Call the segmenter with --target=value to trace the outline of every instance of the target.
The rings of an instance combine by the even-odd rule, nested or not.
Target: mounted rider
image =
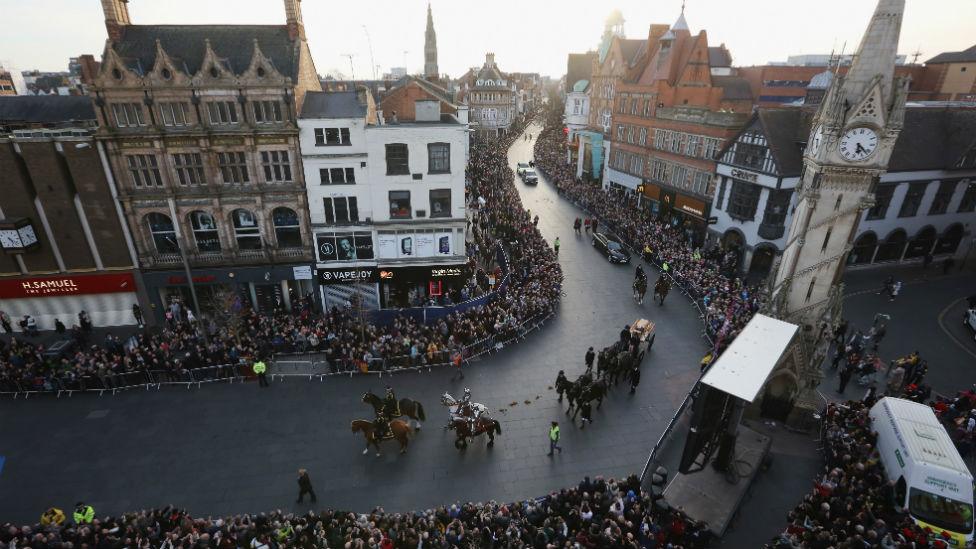
[[[471,392],[469,388],[465,388],[463,395],[457,402],[455,408],[451,414],[451,422],[458,420],[464,420],[468,425],[470,432],[474,432],[475,421],[480,417],[481,411],[471,406]]]
[[[396,397],[393,388],[387,385],[386,390],[386,395],[383,401],[383,405],[381,415],[390,420],[400,417],[402,414],[399,407],[399,402]]]

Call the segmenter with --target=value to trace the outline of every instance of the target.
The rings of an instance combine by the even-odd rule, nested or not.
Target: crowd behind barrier
[[[496,501],[459,503],[406,513],[386,513],[381,506],[363,514],[329,509],[298,514],[276,512],[219,517],[195,517],[181,508],[171,507],[129,513],[116,517],[98,517],[80,525],[66,519],[62,510],[53,508],[34,526],[2,525],[0,543],[7,547],[42,547],[52,549],[75,547],[118,547],[175,549],[238,548],[275,549],[289,547],[405,549],[424,547],[479,549],[538,548],[608,548],[631,549],[652,548],[693,549],[707,547],[711,537],[706,527],[667,505],[662,496],[667,473],[663,470],[650,488],[645,489],[635,475],[620,480],[586,477],[578,484],[538,498],[506,503]]]
[[[296,351],[322,356],[330,374],[383,372],[443,364],[446,357],[474,358],[525,335],[554,314],[561,295],[562,273],[554,253],[531,222],[520,201],[507,160],[507,149],[529,121],[525,119],[516,124],[509,135],[497,140],[477,142],[472,146],[466,174],[466,200],[472,207],[467,248],[472,256],[470,264],[498,262],[498,267],[490,274],[478,268],[465,288],[474,287],[473,297],[488,294],[484,301],[472,303],[460,293],[451,300],[461,306],[431,308],[423,318],[400,315],[379,323],[363,323],[349,308],[318,311],[312,295],[292,300],[293,310],[259,314],[237,302],[231,305],[233,322],[217,326],[213,319],[198,319],[178,302],[169,306],[165,328],[156,332],[146,330],[124,341],[110,334],[101,342],[92,341],[91,327],[72,331],[74,347],[54,353],[24,337],[14,336],[8,345],[0,339],[0,394],[27,396],[39,393],[60,395],[78,392],[115,392],[129,388],[156,388],[166,385],[196,385],[219,380],[233,381],[248,378],[247,366],[256,359],[271,360],[270,376],[276,376],[273,357]],[[292,364],[278,374],[284,376]]]

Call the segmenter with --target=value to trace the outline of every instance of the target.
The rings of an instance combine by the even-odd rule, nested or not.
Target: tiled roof
[[[299,46],[289,37],[288,28],[282,25],[126,25],[121,39],[112,45],[129,68],[141,74],[151,71],[155,63],[157,38],[166,53],[188,74],[193,75],[198,72],[205,56],[207,39],[226,68],[235,74],[241,74],[249,67],[253,55],[255,39],[265,56],[270,59],[276,70],[285,76],[297,79]]]
[[[567,65],[567,72],[565,88],[565,92],[572,92],[575,84],[582,80],[590,80],[592,72],[592,63],[596,56],[595,52],[590,52],[582,54],[569,54]]]
[[[96,119],[95,111],[91,98],[87,96],[48,96],[0,96],[0,122],[20,122],[40,124],[51,124],[74,121],[92,121]]]
[[[731,53],[724,47],[719,47],[709,47],[708,50],[709,65],[713,68],[720,67],[731,67],[732,63]]]
[[[344,92],[307,92],[300,117],[301,118],[364,118],[367,113],[367,105],[360,101],[359,93],[355,91],[348,91]]]

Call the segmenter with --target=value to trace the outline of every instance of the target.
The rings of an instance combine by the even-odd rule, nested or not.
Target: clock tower
[[[820,367],[826,351],[826,337],[832,325],[839,321],[844,267],[862,212],[871,207],[879,177],[886,172],[890,156],[903,124],[909,80],[893,76],[905,0],[880,0],[847,73],[835,77],[814,119],[803,161],[803,171],[797,186],[796,205],[783,254],[772,282],[770,311],[779,318],[802,326],[800,341],[781,366],[792,370],[794,388],[791,400],[800,405],[813,396],[814,390],[822,376]]]

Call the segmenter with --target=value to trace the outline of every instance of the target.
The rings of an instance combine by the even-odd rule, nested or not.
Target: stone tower
[[[890,156],[903,124],[908,80],[893,77],[905,0],[880,0],[847,74],[833,79],[815,117],[804,155],[804,167],[797,189],[796,206],[783,254],[774,278],[771,294],[771,312],[780,318],[800,325],[802,337],[780,368],[790,370],[794,387],[789,399],[802,406],[815,397],[814,390],[822,376],[820,366],[826,351],[826,335],[833,324],[839,321],[842,290],[841,277],[862,212],[872,205],[876,186],[882,174],[886,172]]]
[[[436,35],[433,22],[431,6],[428,4],[426,32],[425,33],[425,40],[424,53],[425,57],[424,72],[424,77],[428,79],[436,79],[439,75],[437,56],[437,50]]]

